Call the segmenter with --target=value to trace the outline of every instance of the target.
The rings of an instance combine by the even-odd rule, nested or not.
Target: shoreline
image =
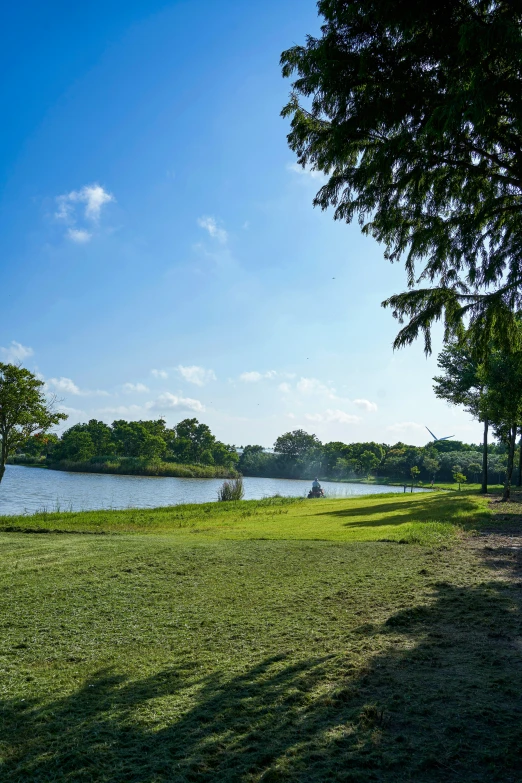
[[[137,461],[116,461],[103,463],[79,462],[45,463],[14,461],[7,462],[12,466],[34,468],[63,472],[117,475],[125,475],[180,478],[219,478],[226,479],[235,478],[239,475],[237,471],[220,466],[195,465],[163,462],[141,464]]]
[[[184,478],[220,478],[227,479],[236,478],[241,475],[238,471],[232,470],[219,466],[194,465],[178,463],[151,463],[143,465],[114,463],[109,462],[105,463],[74,462],[53,463],[21,461],[9,461],[7,465],[65,472],[118,475],[127,475]],[[372,486],[406,487],[408,491],[412,484],[380,478],[371,479],[351,478],[344,479],[321,476],[319,481],[340,484],[358,484]],[[288,481],[312,481],[312,478],[299,476],[261,475],[253,475],[249,474],[242,477]],[[418,483],[412,488],[417,489],[441,489],[441,487]]]

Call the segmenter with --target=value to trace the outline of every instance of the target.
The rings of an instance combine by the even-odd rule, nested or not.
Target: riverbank
[[[396,478],[378,477],[345,479],[335,479],[338,483],[345,483],[367,485],[371,486],[376,485],[380,486],[384,485],[392,487],[406,487],[406,491],[409,492],[411,488],[411,481],[397,480]],[[413,484],[413,488],[434,490],[459,491],[459,485],[455,482],[429,482],[417,481]],[[468,491],[479,492],[481,488],[481,484],[476,482],[464,482],[461,486],[461,490]],[[503,490],[503,484],[497,483],[490,483],[488,486],[488,492],[494,494]]]
[[[190,478],[234,478],[240,475],[238,471],[220,466],[193,465],[160,461],[152,461],[140,458],[117,458],[93,459],[81,462],[68,460],[52,463],[45,460],[10,457],[7,463],[26,467],[35,467],[72,472],[124,475]],[[361,478],[344,478],[320,476],[320,481],[338,484],[355,484],[370,486],[405,487],[408,493],[411,488],[411,482],[382,476],[376,476]],[[431,489],[458,490],[458,484],[446,482],[426,482],[416,481],[413,489]],[[246,478],[258,478],[288,481],[312,481],[314,477],[304,476],[258,475],[247,473]],[[480,489],[480,483],[467,483],[462,486],[468,489]],[[502,485],[493,483],[489,488],[491,492],[501,491]]]
[[[521,635],[520,553],[512,544],[521,528],[518,504],[503,505],[500,522],[486,499],[467,493],[419,495],[342,500],[246,502],[157,510],[138,519],[135,512],[104,512],[103,535],[86,535],[88,515],[56,515],[80,535],[0,533],[0,595],[2,695],[1,775],[3,783],[25,780],[93,780],[118,783],[132,779],[212,782],[217,780],[334,782],[371,780],[464,783],[516,782],[520,766],[519,698],[522,672],[516,641]],[[410,524],[429,527],[430,522],[455,529],[443,542],[396,544]],[[385,540],[396,529],[396,541]]]
[[[67,460],[55,463],[50,463],[44,466],[50,469],[72,472],[109,474],[118,475],[154,476],[186,478],[235,478],[238,474],[235,470],[219,466],[193,465],[159,461],[152,461],[136,458],[116,458],[99,461],[93,461],[75,462]]]
[[[489,520],[488,499],[469,493],[427,493],[411,495],[384,494],[361,497],[307,500],[303,498],[276,497],[257,500],[176,505],[161,508],[64,512],[44,511],[30,516],[0,516],[0,531],[115,534],[120,533],[161,533],[199,541],[207,539],[233,540],[260,539],[355,541],[389,541],[438,545],[452,542],[466,531],[475,529]]]
[[[61,470],[39,470],[21,465],[8,465],[2,483],[0,495],[0,514],[32,514],[43,509],[80,511],[106,509],[153,508],[190,503],[204,503],[216,501],[224,478],[150,476],[88,472],[73,472]],[[305,497],[310,489],[310,482],[246,477],[243,481],[245,499],[254,500],[280,495],[287,497]],[[372,495],[393,492],[393,487],[328,484],[326,481],[323,486],[328,497],[342,497],[368,494]]]

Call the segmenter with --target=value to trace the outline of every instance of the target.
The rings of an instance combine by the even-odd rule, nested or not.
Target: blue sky
[[[4,117],[0,155],[2,175],[0,226],[3,242],[0,359],[20,361],[43,376],[70,416],[67,425],[93,417],[109,421],[164,416],[170,424],[194,414],[227,443],[271,445],[280,433],[300,426],[326,440],[426,443],[425,423],[436,433],[479,442],[480,424],[433,397],[431,378],[436,372],[436,358],[425,359],[421,344],[394,354],[391,345],[398,325],[379,302],[405,287],[404,268],[384,261],[382,247],[361,235],[358,226],[341,224],[311,206],[321,178],[299,169],[286,143],[287,122],[278,116],[290,90],[278,67],[280,52],[319,29],[315,3],[311,2],[160,2],[136,0],[77,3],[52,1],[11,5],[4,20],[1,51]]]

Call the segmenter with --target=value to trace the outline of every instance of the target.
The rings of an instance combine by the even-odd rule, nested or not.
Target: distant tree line
[[[276,440],[273,452],[267,452],[261,445],[248,445],[243,449],[239,460],[238,469],[243,475],[291,478],[312,478],[317,475],[323,478],[346,480],[371,476],[408,483],[412,480],[454,482],[456,474],[465,475],[468,481],[478,482],[481,478],[483,445],[466,444],[460,441],[444,441],[432,442],[423,447],[418,447],[399,442],[393,445],[373,442],[350,443],[332,442],[322,444],[317,437],[302,430],[296,430],[284,434]],[[508,449],[504,443],[489,444],[489,480],[496,483],[504,478],[508,458]]]
[[[233,468],[237,465],[238,457],[236,449],[217,440],[208,426],[194,418],[183,420],[172,428],[168,428],[164,419],[131,422],[116,419],[110,426],[101,421],[92,419],[86,423],[77,424],[68,429],[59,437],[53,434],[41,433],[27,439],[19,448],[19,452],[33,459],[45,459],[48,463],[101,461],[115,457],[148,461],[158,460],[175,463]]]
[[[426,482],[454,482],[456,474],[464,475],[469,482],[480,481],[483,459],[483,445],[466,444],[455,440],[431,442],[422,448],[399,442],[392,445],[373,442],[344,443],[339,440],[322,444],[317,436],[300,429],[278,436],[271,451],[260,445],[249,445],[239,450],[216,439],[208,426],[194,418],[183,420],[170,429],[163,419],[132,422],[117,420],[110,425],[95,419],[70,427],[61,436],[47,432],[36,433],[19,445],[14,461],[35,461],[55,466],[67,466],[79,463],[101,464],[105,461],[124,460],[146,463],[157,461],[185,465],[215,466],[237,471],[246,476],[310,479],[317,476],[334,480],[347,480],[371,477],[408,483],[412,480]],[[509,444],[499,442],[488,445],[488,477],[490,482],[499,483],[504,479],[509,457]],[[516,457],[520,464],[520,448]]]

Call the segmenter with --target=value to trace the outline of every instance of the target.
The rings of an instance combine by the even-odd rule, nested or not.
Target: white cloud
[[[207,231],[211,237],[215,239],[222,244],[226,243],[228,239],[228,235],[225,229],[219,227],[215,217],[211,216],[203,216],[197,219],[197,222],[199,226]]]
[[[67,236],[73,241],[79,244],[83,244],[89,241],[92,237],[92,233],[86,230],[82,229],[69,228],[67,232]]]
[[[316,394],[324,395],[331,399],[337,399],[334,389],[327,386],[315,378],[311,378],[301,377],[297,384],[297,390],[304,395],[318,395]]]
[[[189,382],[199,386],[202,386],[211,381],[216,380],[216,376],[213,370],[204,368],[199,366],[185,366],[179,365],[177,369],[184,379]]]
[[[262,374],[256,371],[246,372],[242,373],[239,377],[241,381],[250,383],[253,382],[257,382],[261,380],[263,376]]]
[[[50,378],[46,380],[46,388],[62,393],[80,396],[109,396],[108,392],[100,390],[82,390],[74,383],[72,379],[65,377],[58,378]]]
[[[47,386],[53,388],[58,391],[75,395],[80,395],[81,393],[79,388],[70,378],[62,377],[60,378],[51,378],[46,381]]]
[[[167,379],[168,377],[168,373],[164,370],[153,369],[152,368],[151,373],[153,377],[163,379]]]
[[[291,391],[291,387],[289,383],[285,382],[279,384],[278,389],[282,392],[286,394],[290,393]]]
[[[308,167],[303,167],[296,162],[287,164],[287,170],[304,178],[308,179],[317,180],[319,184],[326,182],[327,178],[325,174],[320,171],[314,170]]]
[[[90,185],[86,185],[79,189],[56,197],[57,209],[55,213],[55,218],[67,224],[68,228],[66,235],[71,241],[80,244],[88,242],[93,236],[91,229],[93,225],[97,225],[100,219],[102,209],[105,204],[115,201],[115,197],[99,184],[95,183]],[[80,225],[86,221],[89,228]]]
[[[84,186],[79,190],[68,193],[57,197],[58,208],[55,216],[59,219],[65,220],[69,222],[76,222],[75,213],[75,205],[80,204],[84,205],[84,218],[95,222],[99,220],[102,208],[104,204],[115,201],[114,196],[108,192],[99,184],[95,183],[93,184]]]
[[[277,375],[277,371],[271,370],[264,373],[261,373],[257,371],[246,372],[242,373],[239,377],[240,380],[247,383],[253,383],[258,382],[263,379],[274,379]]]
[[[4,347],[0,347],[0,353],[6,364],[7,363],[16,363],[21,362],[28,357],[33,355],[34,351],[31,347],[25,346],[18,342],[13,340],[7,348]]]
[[[166,391],[153,402],[145,404],[148,409],[163,412],[170,410],[188,410],[200,413],[205,411],[205,406],[198,400],[175,395]]]
[[[377,405],[365,399],[354,399],[353,404],[357,407],[365,410],[368,412],[376,412],[378,409]]]
[[[352,424],[361,422],[362,420],[359,416],[347,413],[338,409],[328,409],[323,413],[309,414],[305,414],[306,419],[313,422],[321,422],[328,423],[333,422],[345,424]]]
[[[424,430],[424,426],[414,422],[400,422],[386,427],[387,431],[400,434],[403,433],[415,432],[419,431]]]
[[[149,388],[145,385],[141,383],[132,383],[128,382],[123,385],[123,391],[126,393],[141,393],[148,392]]]

